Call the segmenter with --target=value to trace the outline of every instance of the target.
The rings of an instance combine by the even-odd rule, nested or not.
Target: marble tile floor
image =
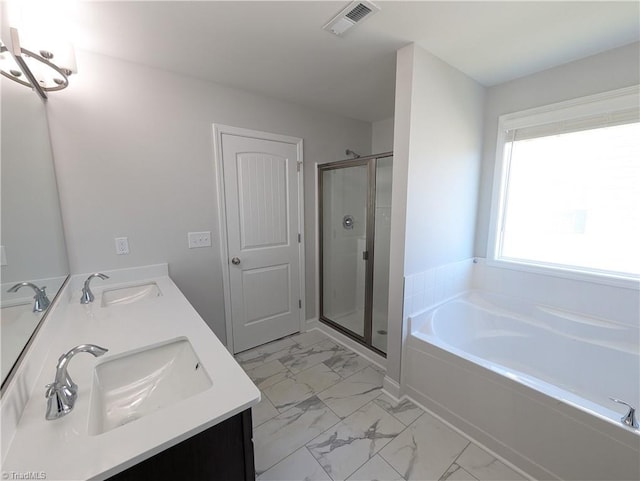
[[[359,355],[336,343],[319,331],[313,330],[272,342],[237,355],[236,359],[262,392],[262,400],[253,410],[255,461],[258,481],[371,481],[446,480],[450,481],[521,480],[525,478],[408,400],[396,403],[381,391],[383,371]]]

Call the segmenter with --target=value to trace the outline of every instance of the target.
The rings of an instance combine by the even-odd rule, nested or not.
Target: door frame
[[[226,329],[226,346],[229,351],[234,354],[231,302],[229,255],[226,212],[226,200],[223,170],[222,145],[222,135],[227,134],[256,139],[280,142],[295,145],[298,158],[297,180],[298,194],[298,231],[300,238],[298,245],[299,283],[301,306],[299,310],[299,324],[301,332],[305,330],[306,309],[305,280],[304,190],[303,139],[289,136],[213,123],[214,172],[217,196],[220,256],[223,278],[225,325]]]

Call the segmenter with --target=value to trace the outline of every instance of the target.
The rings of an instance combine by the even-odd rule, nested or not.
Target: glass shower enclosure
[[[391,201],[392,153],[385,153],[366,157],[318,165],[319,198],[320,266],[320,320],[382,355],[386,355],[387,345],[387,322],[389,279],[389,254]]]

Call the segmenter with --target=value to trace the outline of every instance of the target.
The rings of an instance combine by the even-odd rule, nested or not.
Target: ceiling
[[[381,11],[360,23],[341,38],[322,30],[322,26],[347,5],[349,1],[256,1],[86,1],[79,4],[73,17],[77,25],[76,47],[82,49],[243,89],[368,122],[393,116],[395,73],[395,51],[412,41],[486,86],[490,86],[640,40],[640,2],[563,2],[551,1],[529,2],[422,2],[376,1]]]

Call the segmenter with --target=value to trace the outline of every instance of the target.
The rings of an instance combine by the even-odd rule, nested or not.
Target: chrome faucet
[[[90,282],[94,277],[98,277],[104,280],[110,277],[106,275],[101,273],[92,274],[85,280],[80,301],[81,304],[86,304],[90,303],[94,301],[94,296],[90,288]]]
[[[637,429],[639,428],[638,422],[635,416],[635,408],[631,405],[624,401],[614,398],[610,397],[609,399],[617,403],[627,406],[629,409],[626,415],[622,416],[620,420],[622,423],[630,427]]]
[[[53,420],[64,416],[73,410],[77,397],[78,387],[72,380],[67,372],[68,365],[72,357],[81,352],[87,352],[97,357],[101,356],[109,350],[96,345],[88,344],[83,344],[75,347],[65,354],[61,355],[56,366],[56,373],[54,382],[46,386],[45,396],[47,400],[46,420]]]
[[[40,288],[32,283],[28,282],[24,282],[13,285],[7,292],[13,293],[18,291],[21,288],[25,286],[31,287],[35,291],[34,301],[33,312],[41,312],[47,309],[50,304],[50,301],[47,296],[45,290],[47,286]]]

